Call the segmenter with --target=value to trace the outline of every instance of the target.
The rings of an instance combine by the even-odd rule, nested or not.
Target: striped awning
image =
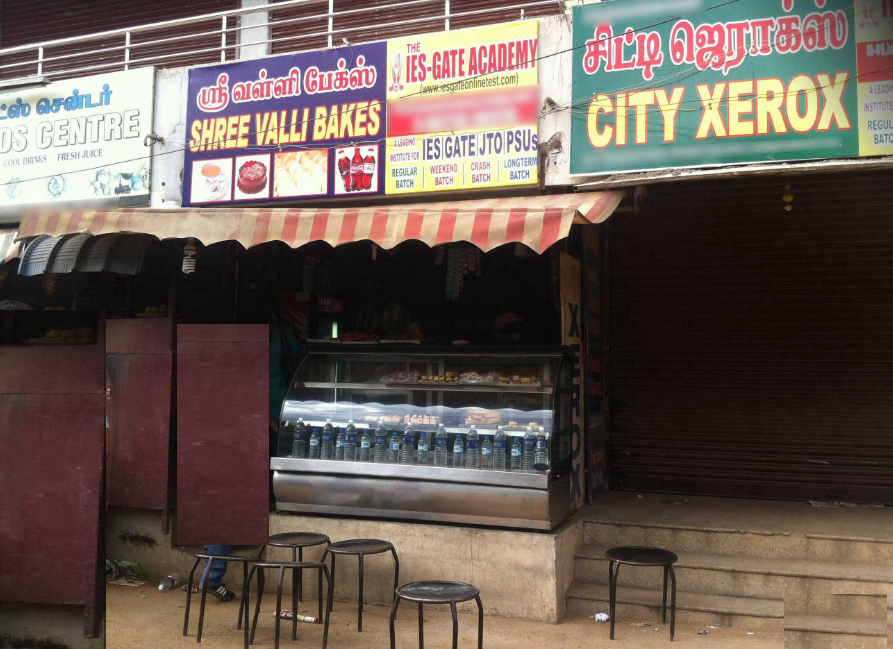
[[[624,195],[622,191],[599,192],[433,203],[341,208],[311,208],[173,209],[169,210],[127,209],[99,211],[45,212],[26,214],[22,219],[16,239],[24,239],[46,234],[56,237],[81,232],[97,235],[116,233],[139,233],[152,235],[162,240],[194,237],[206,245],[228,240],[237,240],[246,248],[273,241],[282,241],[294,248],[315,241],[325,241],[333,246],[369,239],[387,250],[406,240],[420,240],[431,246],[465,240],[486,251],[507,243],[521,242],[540,254],[568,234],[572,223],[600,223],[610,216]]]

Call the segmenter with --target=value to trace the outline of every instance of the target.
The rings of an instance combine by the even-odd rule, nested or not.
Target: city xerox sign
[[[575,8],[571,174],[581,174],[765,161],[893,154],[893,0],[733,0],[670,0],[659,4],[648,0],[626,0]]]

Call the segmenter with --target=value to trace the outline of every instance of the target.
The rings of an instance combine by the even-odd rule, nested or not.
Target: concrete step
[[[782,599],[786,592],[867,594],[890,595],[893,602],[893,566],[887,565],[842,564],[804,560],[677,552],[679,559],[675,567],[679,590],[710,595],[722,595]],[[604,555],[609,546],[584,544],[577,549],[575,557],[575,577],[576,581],[608,585],[608,565]],[[662,571],[657,568],[642,568],[622,565],[620,572],[622,585],[648,589],[662,588]]]
[[[790,616],[814,616],[824,618],[828,620],[843,619],[859,619],[871,621],[885,627],[887,616],[887,607],[889,598],[883,595],[829,594],[821,594],[790,591],[785,594],[785,613],[786,619]]]
[[[824,615],[786,614],[784,618],[784,649],[887,649],[887,627],[886,620],[860,618],[832,617]]]
[[[662,523],[636,523],[592,518],[584,521],[583,539],[585,543],[612,547],[624,545],[644,545],[670,549],[683,548],[694,553],[788,559],[797,559],[860,564],[893,564],[893,542],[888,538],[881,539],[825,535],[811,533],[799,534],[782,532]]]
[[[677,624],[706,627],[713,626],[754,631],[781,631],[783,627],[784,604],[782,599],[770,599],[696,594],[677,590],[676,619]],[[661,589],[645,589],[626,586],[622,581],[623,569],[621,569],[621,582],[618,587],[616,616],[617,624],[636,623],[646,621],[653,623],[660,622],[662,594]],[[608,612],[610,599],[607,585],[573,582],[567,593],[569,610],[593,615],[598,612]]]

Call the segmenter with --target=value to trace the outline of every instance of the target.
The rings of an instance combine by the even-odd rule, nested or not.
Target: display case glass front
[[[400,348],[384,353],[372,345],[363,350],[342,344],[343,349],[314,349],[306,356],[292,383],[282,409],[278,456],[354,462],[388,463],[520,471],[559,471],[569,463],[570,433],[562,400],[567,400],[567,369],[562,350],[463,351]]]

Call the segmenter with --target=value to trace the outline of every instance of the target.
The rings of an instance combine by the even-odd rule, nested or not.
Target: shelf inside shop
[[[480,392],[553,394],[553,388],[549,386],[526,386],[522,384],[490,385],[451,383],[446,382],[409,384],[367,383],[308,382],[302,383],[296,382],[293,388],[323,388],[402,392],[403,391],[431,391]]]
[[[527,425],[509,428],[501,424],[506,437],[524,437]],[[420,424],[412,423],[413,430],[417,432],[436,433],[439,424]],[[495,436],[498,427],[491,425],[474,424],[480,436],[488,435]],[[462,426],[445,426],[445,432],[466,435],[471,425]],[[367,430],[374,431],[378,423],[362,422],[354,422],[354,426],[359,430]],[[322,420],[304,421],[306,427],[324,427],[327,422]],[[398,422],[400,423],[384,423],[386,429],[393,430],[399,427],[401,431],[408,423]],[[345,428],[349,423],[332,421],[332,426],[336,428]],[[533,428],[535,434],[539,426]],[[544,432],[551,433],[546,427]],[[311,432],[307,431],[308,438]]]

